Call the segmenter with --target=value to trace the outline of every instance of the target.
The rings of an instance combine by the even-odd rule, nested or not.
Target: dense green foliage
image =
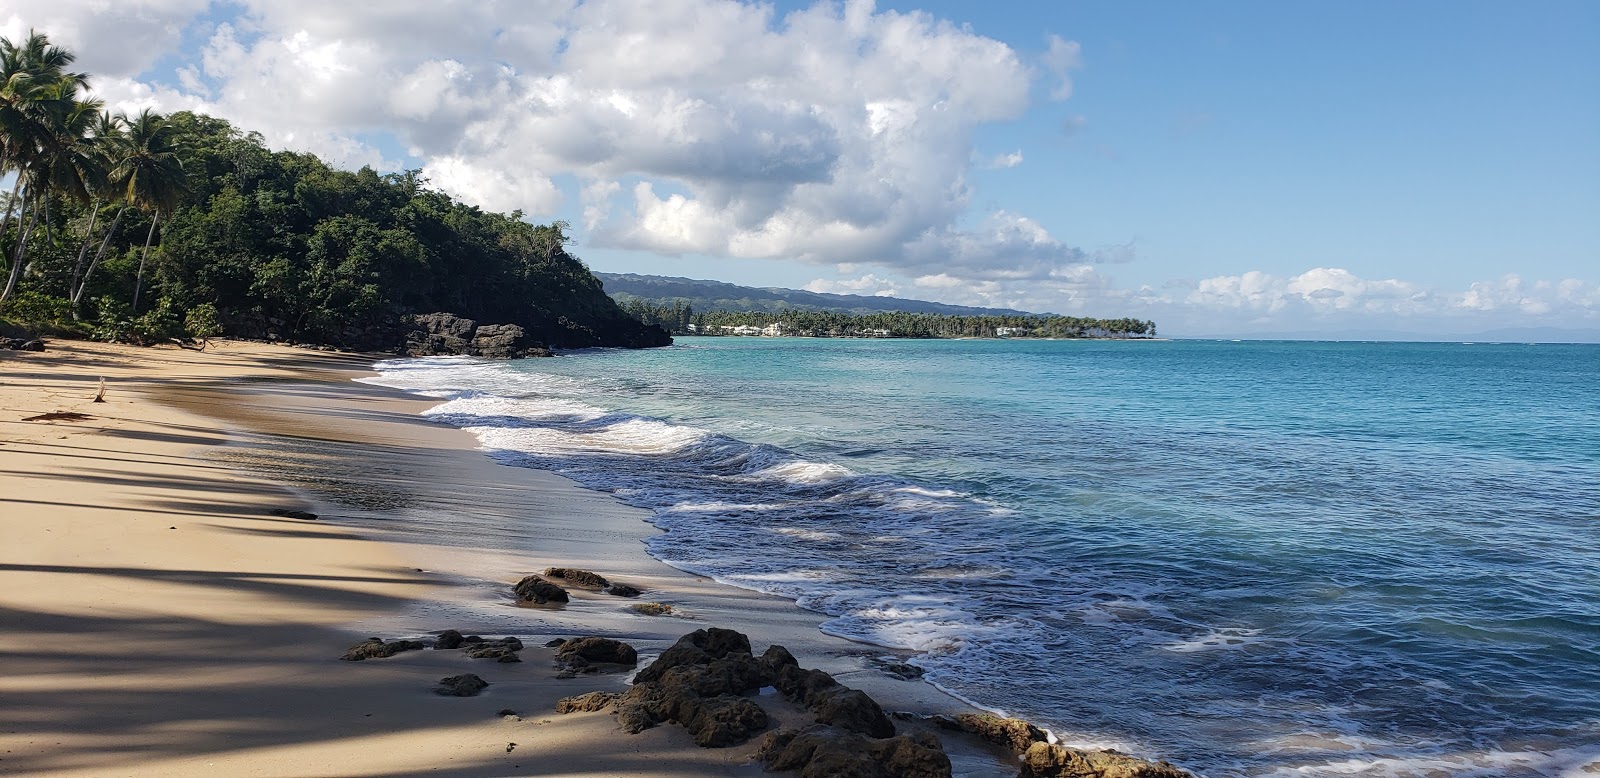
[[[653,303],[635,298],[622,302],[624,310],[644,322],[660,326],[675,334],[829,337],[959,338],[964,337],[1064,338],[1106,338],[1155,337],[1156,322],[1125,318],[1109,319],[1033,314],[972,316],[894,311],[863,314],[800,310],[777,313],[742,311],[695,312],[692,306],[680,300]]]
[[[596,273],[609,293],[621,303],[636,299],[649,304],[659,305],[679,301],[700,311],[742,311],[776,313],[803,310],[859,314],[882,312],[907,312],[978,316],[995,315],[1028,315],[1022,310],[973,307],[894,297],[833,294],[790,289],[746,287],[723,282],[672,277],[631,274]]]
[[[88,77],[66,71],[73,57],[34,34],[20,46],[0,40],[0,173],[17,173],[0,228],[7,283],[0,295],[0,314],[13,319],[85,320],[84,327],[102,337],[139,341],[176,336],[225,334],[373,348],[392,346],[404,313],[446,311],[485,322],[520,324],[538,339],[555,346],[663,345],[666,334],[633,320],[605,295],[599,281],[566,248],[565,224],[531,225],[515,214],[487,213],[427,187],[417,171],[383,175],[367,167],[355,172],[334,169],[312,155],[268,150],[259,135],[240,131],[223,120],[191,113],[108,118],[94,102],[79,99]]]

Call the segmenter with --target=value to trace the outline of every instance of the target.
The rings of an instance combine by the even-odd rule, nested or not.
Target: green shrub
[[[213,303],[203,303],[190,310],[184,318],[184,328],[191,337],[203,340],[219,336],[222,332],[218,311]]]
[[[72,305],[69,300],[29,290],[17,293],[5,303],[4,312],[8,318],[21,322],[61,324],[71,322]]]

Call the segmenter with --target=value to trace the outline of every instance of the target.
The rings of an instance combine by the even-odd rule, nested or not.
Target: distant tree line
[[[643,323],[659,326],[676,335],[776,335],[802,337],[979,338],[1147,338],[1156,336],[1156,322],[1129,318],[1108,319],[1050,315],[959,315],[901,312],[854,313],[800,310],[779,313],[750,311],[721,311],[697,312],[682,300],[653,301],[631,296],[622,302],[623,309]]]
[[[338,171],[311,154],[271,151],[257,133],[243,132],[223,120],[194,113],[113,115],[84,94],[90,77],[70,70],[75,56],[36,33],[17,43],[0,37],[0,175],[16,174],[8,194],[0,191],[0,319],[48,324],[110,339],[157,340],[172,336],[225,334],[371,347],[373,337],[408,312],[447,311],[486,322],[519,324],[550,345],[662,345],[668,338],[624,313],[580,261],[567,252],[566,224],[527,224],[520,213],[488,213],[428,187],[419,172]]]

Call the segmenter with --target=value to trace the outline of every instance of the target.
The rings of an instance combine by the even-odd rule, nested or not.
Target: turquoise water
[[[827,631],[877,644],[918,649],[930,680],[969,701],[1046,724],[1064,740],[1171,758],[1208,775],[1575,775],[1600,749],[1600,346],[1247,342],[885,341],[687,337],[670,350],[581,352],[559,359],[493,363],[454,359],[385,362],[381,381],[451,399],[433,412],[440,420],[473,429],[498,458],[555,471],[656,512],[652,553],[677,566],[746,587],[784,595],[829,616]]]

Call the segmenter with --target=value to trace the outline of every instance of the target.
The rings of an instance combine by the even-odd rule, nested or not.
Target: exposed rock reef
[[[620,728],[631,735],[669,721],[683,726],[701,747],[728,747],[746,743],[770,728],[772,719],[756,698],[757,691],[771,686],[789,702],[802,706],[815,722],[804,727],[767,732],[755,756],[770,771],[797,771],[802,778],[949,778],[953,767],[939,737],[925,727],[901,734],[876,701],[864,693],[841,684],[825,671],[802,668],[788,650],[774,644],[757,657],[745,635],[732,630],[709,628],[686,634],[636,675],[634,685],[622,693],[598,691],[564,698],[555,705],[559,714],[612,710]],[[1088,752],[1050,743],[1046,732],[1024,721],[983,714],[962,714],[952,718],[937,716],[921,719],[944,730],[972,736],[1010,754],[1021,763],[1019,778],[1195,778],[1167,762],[1149,762],[1112,751]],[[614,647],[600,637],[560,642],[557,653],[613,655]],[[895,716],[908,720],[919,718],[903,712]]]
[[[745,743],[769,726],[769,714],[750,696],[766,686],[774,686],[792,701],[802,703],[818,722],[811,736],[855,748],[860,745],[846,736],[870,739],[893,738],[895,727],[876,702],[862,692],[842,686],[824,671],[801,669],[792,655],[781,646],[770,646],[761,656],[754,656],[747,636],[731,630],[708,628],[684,636],[635,677],[635,683],[625,694],[592,693],[562,700],[557,707],[558,713],[615,709],[620,728],[631,734],[668,722],[676,722],[688,730],[696,743],[704,747],[724,747]],[[938,756],[926,755],[926,761],[943,764],[943,771],[883,773],[898,776],[949,776],[949,763],[935,741],[930,748]],[[901,744],[879,748],[885,757],[903,751]],[[580,641],[570,641],[557,650],[565,651]]]
[[[409,328],[404,335],[404,353],[413,356],[459,355],[501,359],[553,356],[551,352],[541,343],[531,338],[522,327],[514,324],[490,324],[480,325],[474,320],[460,317],[450,313],[438,312],[407,317]]]

